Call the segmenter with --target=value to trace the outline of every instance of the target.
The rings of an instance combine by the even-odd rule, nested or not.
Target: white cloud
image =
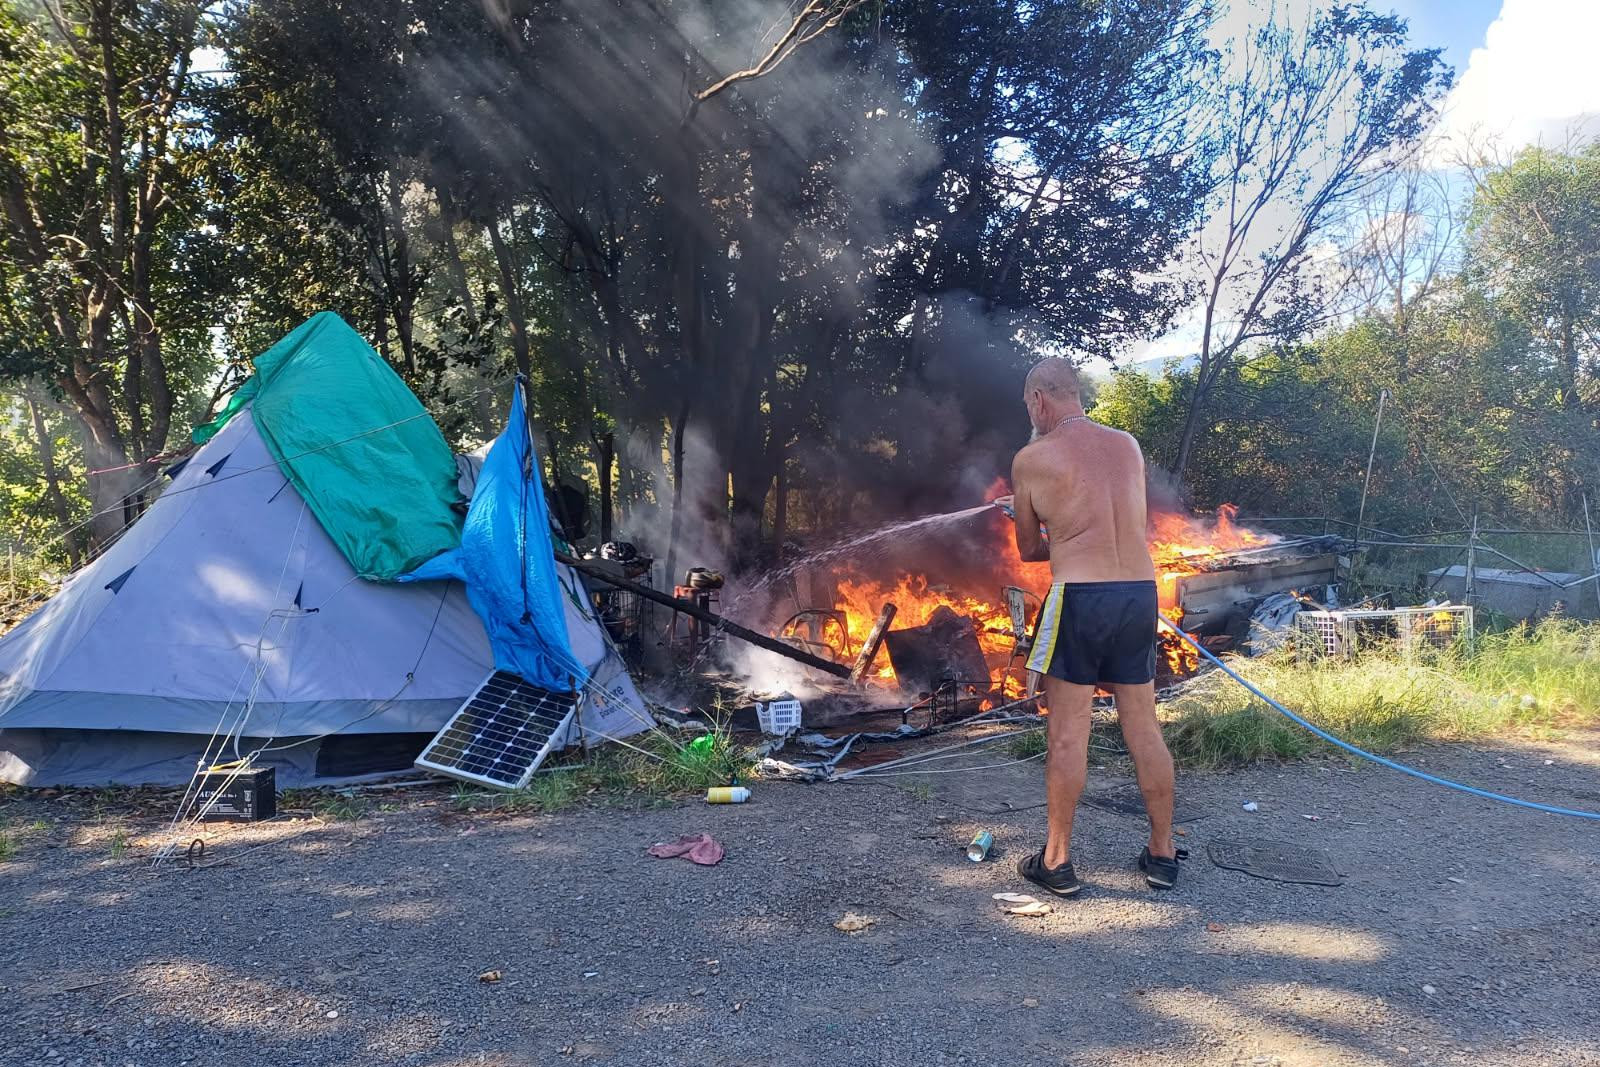
[[[1440,132],[1451,141],[1489,137],[1512,149],[1536,142],[1558,145],[1575,126],[1595,133],[1596,117],[1600,115],[1600,75],[1597,71],[1596,47],[1600,40],[1600,3],[1595,0],[1505,0],[1499,16],[1488,28],[1484,46],[1472,50],[1466,69],[1448,99]]]

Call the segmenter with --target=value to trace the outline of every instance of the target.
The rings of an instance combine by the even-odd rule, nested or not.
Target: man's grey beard
[[[1030,423],[1030,437],[1029,442],[1030,444],[1036,442],[1041,436],[1040,432],[1037,426]]]

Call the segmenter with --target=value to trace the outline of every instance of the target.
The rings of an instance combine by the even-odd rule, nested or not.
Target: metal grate
[[[1442,651],[1462,642],[1470,643],[1475,635],[1473,608],[1467,604],[1442,606],[1363,610],[1301,611],[1295,617],[1296,646],[1301,651],[1346,658],[1371,649],[1398,650],[1404,654],[1433,650]]]
[[[455,778],[506,789],[518,789],[525,786],[575,716],[581,699],[579,693],[557,693],[532,686],[516,675],[498,671],[491,673],[475,693],[461,706],[416,760],[415,766]]]
[[[1221,868],[1235,870],[1260,878],[1288,883],[1338,886],[1343,884],[1343,876],[1324,853],[1281,842],[1261,841],[1254,843],[1224,840],[1211,843],[1206,850],[1213,864]]]

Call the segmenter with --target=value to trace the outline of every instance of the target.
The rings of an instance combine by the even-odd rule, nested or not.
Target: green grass
[[[1465,740],[1505,732],[1538,735],[1600,722],[1600,626],[1553,619],[1538,626],[1481,636],[1475,655],[1463,649],[1415,659],[1368,654],[1354,660],[1297,660],[1289,653],[1235,662],[1235,669],[1281,703],[1352,744],[1384,753],[1421,740]],[[1176,758],[1186,766],[1204,768],[1235,766],[1266,759],[1294,759],[1337,751],[1276,713],[1218,671],[1194,682],[1181,696],[1163,707],[1168,742]]]
[[[490,792],[463,785],[456,790],[454,804],[458,811],[496,811],[542,813],[556,812],[571,807],[581,799],[587,784],[579,778],[576,770],[555,769],[541,772],[523,789],[503,792]]]
[[[734,743],[727,731],[719,728],[706,735],[711,740],[682,748],[658,731],[628,739],[633,748],[610,744],[589,754],[588,763],[557,764],[538,773],[525,789],[508,792],[490,792],[459,786],[452,801],[457,810],[544,813],[559,811],[586,801],[613,802],[664,801],[747,779],[752,765],[747,749]]]
[[[1014,737],[1007,745],[1007,750],[1012,759],[1028,759],[1044,753],[1047,748],[1046,731],[1044,725],[1032,727]]]
[[[1464,663],[1463,678],[1479,690],[1520,705],[1511,717],[1535,724],[1569,726],[1600,722],[1600,625],[1552,619],[1534,628],[1523,627],[1481,638],[1478,655]],[[1521,707],[1531,695],[1535,707]]]
[[[317,798],[311,805],[313,815],[326,821],[357,821],[367,814],[370,804],[366,798],[351,794],[335,793]]]
[[[109,848],[111,859],[121,859],[126,853],[129,842],[129,836],[126,830],[118,828],[113,834]]]
[[[24,840],[31,836],[48,834],[51,827],[49,823],[42,819],[38,819],[24,825],[16,825],[9,820],[0,819],[0,863],[14,858]]]
[[[1114,758],[1124,755],[1119,727],[1097,718],[1092,724],[1089,742],[1089,754],[1091,762],[1102,761],[1109,755]],[[1005,746],[1006,752],[1011,759],[1031,759],[1043,755],[1048,750],[1048,734],[1046,726],[1042,723],[1036,727],[1029,727],[1012,738]]]
[[[727,731],[719,729],[703,736],[710,738],[709,743],[676,749],[658,733],[648,733],[640,747],[652,756],[626,749],[607,754],[621,762],[618,771],[637,782],[640,789],[660,795],[674,795],[729,784],[748,775],[751,762],[747,750],[735,744]]]

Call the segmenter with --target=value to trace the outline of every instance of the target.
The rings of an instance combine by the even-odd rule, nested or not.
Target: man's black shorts
[[[1158,606],[1157,586],[1154,581],[1087,582],[1053,584],[1041,609],[1028,669],[1079,685],[1108,684],[1140,684],[1154,681]]]

